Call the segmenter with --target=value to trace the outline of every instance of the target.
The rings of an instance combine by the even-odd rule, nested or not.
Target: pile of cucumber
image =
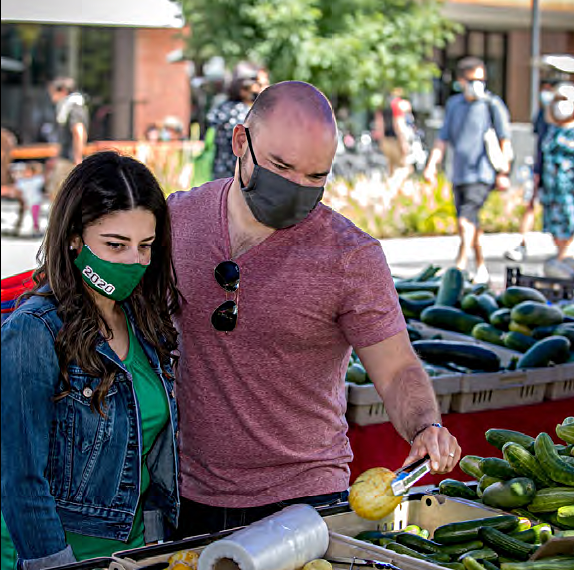
[[[574,566],[574,555],[563,555],[532,561],[528,560],[536,551],[538,547],[554,535],[550,524],[533,525],[529,519],[512,514],[504,514],[499,516],[451,523],[440,526],[435,530],[431,540],[429,531],[412,524],[400,531],[364,531],[355,536],[356,539],[371,543],[400,554],[427,561],[439,566],[455,570],[572,570]],[[568,536],[568,532],[556,531],[556,536]]]
[[[462,471],[479,482],[476,491],[463,483],[450,479],[443,480],[439,486],[439,492],[448,496],[479,500],[485,505],[528,517],[534,521],[549,523],[557,528],[570,531],[574,537],[574,417],[569,417],[556,426],[556,435],[565,443],[556,445],[548,433],[541,432],[535,438],[517,431],[501,429],[489,429],[486,433],[487,441],[502,452],[502,457],[481,457],[470,455],[463,457],[459,464]]]
[[[559,306],[550,304],[544,295],[536,289],[513,285],[499,295],[495,294],[484,285],[472,285],[465,281],[463,273],[455,267],[448,268],[439,279],[436,275],[440,268],[431,265],[412,279],[395,281],[400,303],[414,347],[421,358],[431,363],[440,363],[454,369],[462,368],[471,371],[495,371],[500,369],[500,360],[497,354],[488,348],[488,343],[505,347],[524,354],[511,363],[511,368],[529,368],[542,367],[574,360],[574,303]],[[408,327],[409,320],[419,320],[430,326],[471,336],[487,344],[479,345],[472,343],[445,341],[441,340],[423,341],[415,327]]]

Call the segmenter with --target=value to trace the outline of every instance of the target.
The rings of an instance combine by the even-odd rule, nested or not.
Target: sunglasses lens
[[[217,331],[226,332],[230,332],[236,327],[238,311],[237,304],[233,301],[226,301],[218,307],[212,315],[211,320],[213,326]]]
[[[219,285],[228,292],[233,292],[237,290],[239,286],[240,273],[239,272],[239,267],[234,261],[224,261],[217,265],[214,271],[215,277]]]

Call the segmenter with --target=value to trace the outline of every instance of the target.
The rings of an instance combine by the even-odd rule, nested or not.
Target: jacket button
[[[82,394],[83,392],[84,397],[89,398],[93,395],[93,390],[88,386],[86,386],[83,390]]]
[[[175,398],[175,395],[174,390],[171,390],[170,392],[170,396],[171,398]]]

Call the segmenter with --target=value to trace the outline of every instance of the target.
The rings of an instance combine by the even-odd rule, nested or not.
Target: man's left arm
[[[494,98],[493,103],[493,111],[494,127],[500,142],[501,151],[510,165],[514,157],[514,155],[511,140],[510,115],[508,110],[500,98]]]
[[[398,433],[409,442],[413,441],[410,453],[404,464],[408,464],[428,454],[431,459],[432,472],[445,473],[451,471],[460,459],[461,451],[456,439],[445,427],[436,427],[431,424],[440,424],[441,418],[433,387],[429,378],[412,348],[407,332],[404,330],[376,344],[367,347],[355,349],[383,401],[390,419]]]
[[[73,154],[74,164],[77,165],[81,163],[83,159],[83,154],[84,150],[87,140],[87,131],[84,124],[80,122],[74,124],[71,128],[73,144]]]

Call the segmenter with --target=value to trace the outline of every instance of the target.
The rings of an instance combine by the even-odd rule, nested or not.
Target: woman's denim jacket
[[[54,402],[54,396],[62,391],[62,380],[54,343],[62,322],[57,313],[57,301],[52,297],[33,296],[22,305],[1,325],[1,502],[2,512],[19,556],[19,566],[31,570],[66,564],[75,561],[71,548],[66,545],[65,530],[107,539],[126,540],[129,536],[140,494],[141,472],[141,420],[131,376],[103,337],[95,349],[117,367],[116,377],[105,400],[105,418],[90,408],[90,397],[101,379],[89,375],[76,365],[68,366],[71,391],[65,398]],[[169,401],[170,419],[146,458],[151,480],[149,497],[143,509],[159,510],[170,523],[176,524],[179,508],[177,439],[178,431],[173,379],[163,374],[157,353],[135,326],[129,303],[123,305],[137,337],[152,367],[161,379]]]

